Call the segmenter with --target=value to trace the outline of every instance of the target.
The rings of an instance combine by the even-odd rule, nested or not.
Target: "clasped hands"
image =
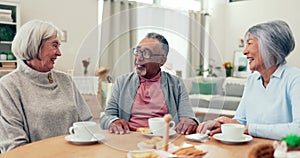
[[[217,133],[220,133],[221,131],[221,124],[230,123],[237,124],[241,124],[241,123],[228,117],[222,116],[213,120],[205,121],[207,122],[202,122],[197,128],[196,132],[204,134],[208,130],[210,131],[209,134],[211,136]],[[248,126],[245,126],[245,130],[244,133],[248,134]]]
[[[179,123],[175,126],[174,130],[179,134],[183,134],[186,135],[190,134],[195,133],[196,129],[198,125],[197,124],[194,120],[187,118],[182,118]],[[130,133],[129,126],[127,121],[123,119],[119,119],[112,122],[109,127],[109,131],[110,133],[121,134],[125,134]]]

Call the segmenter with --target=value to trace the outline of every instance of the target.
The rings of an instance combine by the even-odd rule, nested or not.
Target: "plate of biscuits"
[[[127,155],[128,158],[160,158],[173,157],[177,155],[174,155],[162,150],[131,150],[133,151],[129,151]]]
[[[171,152],[172,153],[161,150],[156,150],[152,149],[144,150],[133,150],[128,152],[127,154],[127,158],[164,158],[169,157],[192,158],[196,158],[194,157],[200,158],[204,156],[207,152],[197,149],[193,146],[189,146],[191,147],[180,148],[175,151]]]
[[[142,141],[137,144],[139,150],[135,150],[128,152],[128,158],[148,158],[175,157],[189,158],[192,157],[198,157],[200,158],[206,154],[207,152],[202,150],[197,146],[191,144],[183,143],[179,146],[177,146],[170,142],[168,144],[168,151],[164,151],[164,146],[163,139],[160,137],[155,137],[157,136],[146,139]]]

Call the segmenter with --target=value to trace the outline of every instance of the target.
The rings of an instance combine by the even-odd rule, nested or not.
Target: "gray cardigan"
[[[84,120],[92,120],[92,115],[87,104],[76,88],[70,76],[64,73],[53,70],[49,72],[39,72],[34,70],[29,67],[21,60],[18,64],[18,68],[11,73],[1,78],[0,83],[0,152],[2,153],[15,147],[43,139],[60,135],[68,134],[68,130],[74,122]],[[48,74],[51,73],[54,81],[53,83],[49,83]]]
[[[105,110],[105,113],[101,115],[100,124],[102,129],[108,129],[110,124],[115,120],[120,118],[129,121],[131,114],[131,110],[133,103],[135,99],[137,90],[140,84],[138,75],[133,72],[128,74],[123,75],[117,78],[114,84],[112,93],[108,103]],[[168,109],[168,113],[172,115],[174,121],[177,124],[181,118],[189,118],[194,119],[198,124],[198,120],[196,118],[189,102],[188,94],[182,80],[179,78],[162,71],[161,72],[161,78],[162,76],[161,84],[163,92]]]

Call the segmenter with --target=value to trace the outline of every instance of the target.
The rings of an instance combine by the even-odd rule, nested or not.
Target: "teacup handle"
[[[172,128],[176,127],[175,126],[175,122],[174,121],[170,121],[169,123],[169,127]]]
[[[71,134],[75,134],[74,129],[74,127],[73,126],[69,128],[69,133]]]

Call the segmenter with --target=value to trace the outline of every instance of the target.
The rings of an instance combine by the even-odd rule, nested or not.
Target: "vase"
[[[84,76],[87,76],[88,70],[87,72],[87,67],[84,67]]]
[[[226,77],[230,77],[232,74],[232,69],[226,69]]]

